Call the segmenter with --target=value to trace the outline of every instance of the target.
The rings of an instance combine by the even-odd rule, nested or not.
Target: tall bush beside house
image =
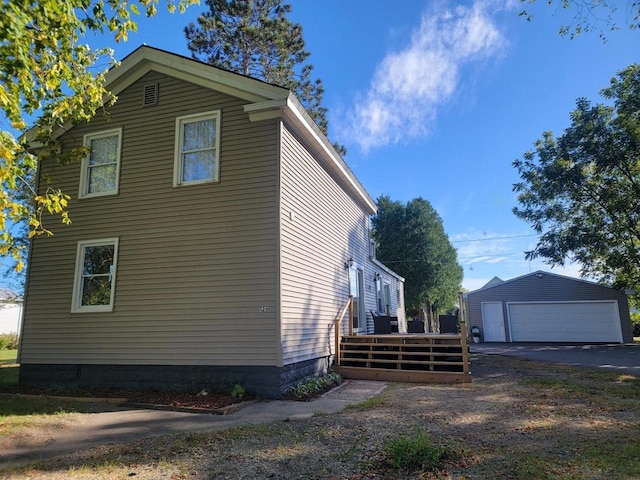
[[[633,337],[640,337],[640,312],[636,312],[630,314],[632,326]]]
[[[0,350],[16,350],[18,346],[18,334],[2,334],[0,337]]]

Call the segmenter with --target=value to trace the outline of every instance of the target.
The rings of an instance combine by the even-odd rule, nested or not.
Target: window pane
[[[89,246],[84,248],[84,262],[83,275],[86,276],[90,275],[107,274],[111,273],[115,248],[114,245],[105,245],[103,246]]]
[[[101,276],[97,277],[83,278],[82,306],[103,305],[109,305],[111,298],[111,276]]]
[[[89,181],[88,193],[98,193],[115,191],[116,187],[116,167],[115,163],[110,165],[103,165],[91,167],[88,171]]]
[[[208,151],[189,153],[183,155],[183,170],[182,181],[186,182],[193,181],[211,179],[215,178],[215,167],[216,165],[215,150],[208,150]]]
[[[116,162],[117,158],[117,152],[118,136],[114,134],[114,136],[98,138],[91,140],[91,144],[90,146],[91,150],[89,158],[89,165],[97,165]]]
[[[183,152],[209,148],[214,147],[216,139],[216,123],[215,119],[208,119],[194,122],[185,123],[183,129]]]

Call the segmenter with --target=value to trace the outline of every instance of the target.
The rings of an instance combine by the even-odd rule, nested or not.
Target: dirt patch
[[[36,467],[14,471],[1,478],[30,478],[38,480],[54,480],[70,478],[114,480],[124,478],[151,479],[367,479],[533,479],[632,479],[640,476],[640,380],[633,377],[494,356],[474,355],[472,365],[473,383],[460,385],[393,384],[374,402],[353,406],[336,415],[318,415],[310,419],[144,439],[123,445],[108,446],[59,458]],[[447,449],[448,455],[435,471],[407,471],[391,467],[386,445],[390,439],[411,435],[418,428],[437,445]]]

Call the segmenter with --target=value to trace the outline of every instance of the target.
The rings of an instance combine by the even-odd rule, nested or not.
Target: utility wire
[[[526,234],[524,235],[519,235],[499,237],[493,237],[473,239],[466,240],[462,240],[450,241],[450,243],[456,243],[475,242],[495,240],[507,239],[527,237],[532,237],[539,236],[536,234]]]

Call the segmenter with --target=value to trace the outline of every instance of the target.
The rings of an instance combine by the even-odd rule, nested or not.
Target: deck
[[[453,383],[465,383],[470,382],[468,345],[463,335],[451,334],[392,334],[388,335],[350,335],[342,336],[339,343],[339,353],[334,370],[346,378],[406,382]]]

